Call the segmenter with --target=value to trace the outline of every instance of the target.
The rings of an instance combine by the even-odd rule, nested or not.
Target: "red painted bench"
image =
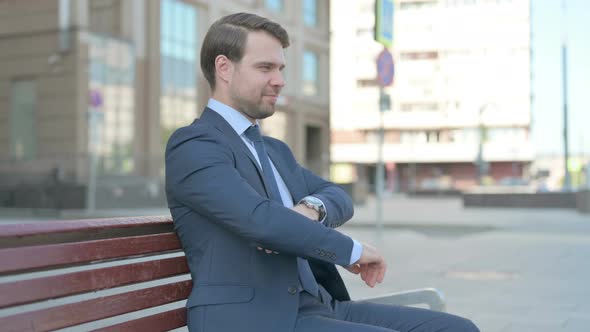
[[[0,331],[47,331],[96,321],[153,307],[184,300],[188,297],[192,284],[185,259],[169,217],[143,217],[139,218],[124,218],[47,222],[31,224],[0,224]],[[138,318],[132,317],[99,330],[103,331],[149,331],[168,330],[185,326],[185,310],[180,302],[177,308]],[[105,325],[96,323],[80,327],[86,331]],[[154,284],[153,280],[160,280]]]
[[[90,220],[59,221],[24,224],[0,224],[0,331],[46,331],[75,326],[77,331],[164,331],[186,326],[185,301],[190,292],[192,284],[185,258],[169,217],[139,217]],[[444,310],[444,302],[438,291],[431,289],[422,289],[370,299],[380,303],[413,304],[424,303],[436,310]]]

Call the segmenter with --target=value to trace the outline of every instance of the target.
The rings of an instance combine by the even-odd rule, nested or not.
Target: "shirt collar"
[[[212,98],[210,98],[208,102],[207,107],[214,111],[224,118],[230,125],[234,129],[237,134],[241,136],[252,124],[245,116],[238,111],[231,107],[223,103]],[[255,122],[258,124],[258,121]]]

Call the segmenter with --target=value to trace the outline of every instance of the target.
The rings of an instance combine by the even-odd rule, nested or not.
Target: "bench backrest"
[[[169,217],[139,217],[90,220],[80,220],[0,225],[0,330],[5,331],[45,331],[74,326],[84,330],[119,331],[138,331],[171,330],[186,325],[186,313],[183,302],[189,295],[192,285],[185,258]]]

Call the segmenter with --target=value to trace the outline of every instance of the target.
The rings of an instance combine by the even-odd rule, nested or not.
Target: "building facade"
[[[349,6],[333,5],[331,10],[332,48],[331,70],[332,160],[337,166],[353,168],[354,177],[372,183],[378,154],[378,129],[382,120],[384,129],[383,157],[386,166],[387,188],[392,191],[456,189],[465,190],[479,183],[507,183],[525,176],[534,154],[530,138],[531,112],[530,7],[529,0],[395,0],[393,53],[395,66],[394,85],[384,89],[391,97],[391,109],[379,116],[379,88],[377,84],[375,59],[383,47],[373,40],[374,14],[374,0],[363,0]]]
[[[223,15],[244,11],[268,17],[282,24],[290,34],[291,46],[285,50],[287,65],[285,73],[287,83],[279,100],[277,114],[261,123],[266,134],[282,139],[290,145],[299,161],[321,175],[327,176],[329,171],[329,2],[325,0],[288,1],[284,0],[165,0],[159,1],[137,0],[55,0],[41,1],[26,0],[22,1],[1,1],[0,6],[0,185],[4,193],[4,206],[14,202],[14,193],[9,199],[5,191],[27,184],[39,189],[41,183],[68,183],[82,191],[93,178],[103,188],[110,180],[116,187],[125,182],[136,182],[150,192],[160,195],[164,166],[163,155],[167,139],[176,128],[190,124],[202,111],[210,94],[208,85],[201,72],[199,62],[200,44],[209,26]]]

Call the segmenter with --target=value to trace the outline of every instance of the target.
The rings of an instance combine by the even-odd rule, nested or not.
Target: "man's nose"
[[[271,79],[270,84],[273,86],[282,88],[285,84],[285,82],[282,71],[278,70],[275,70]]]

